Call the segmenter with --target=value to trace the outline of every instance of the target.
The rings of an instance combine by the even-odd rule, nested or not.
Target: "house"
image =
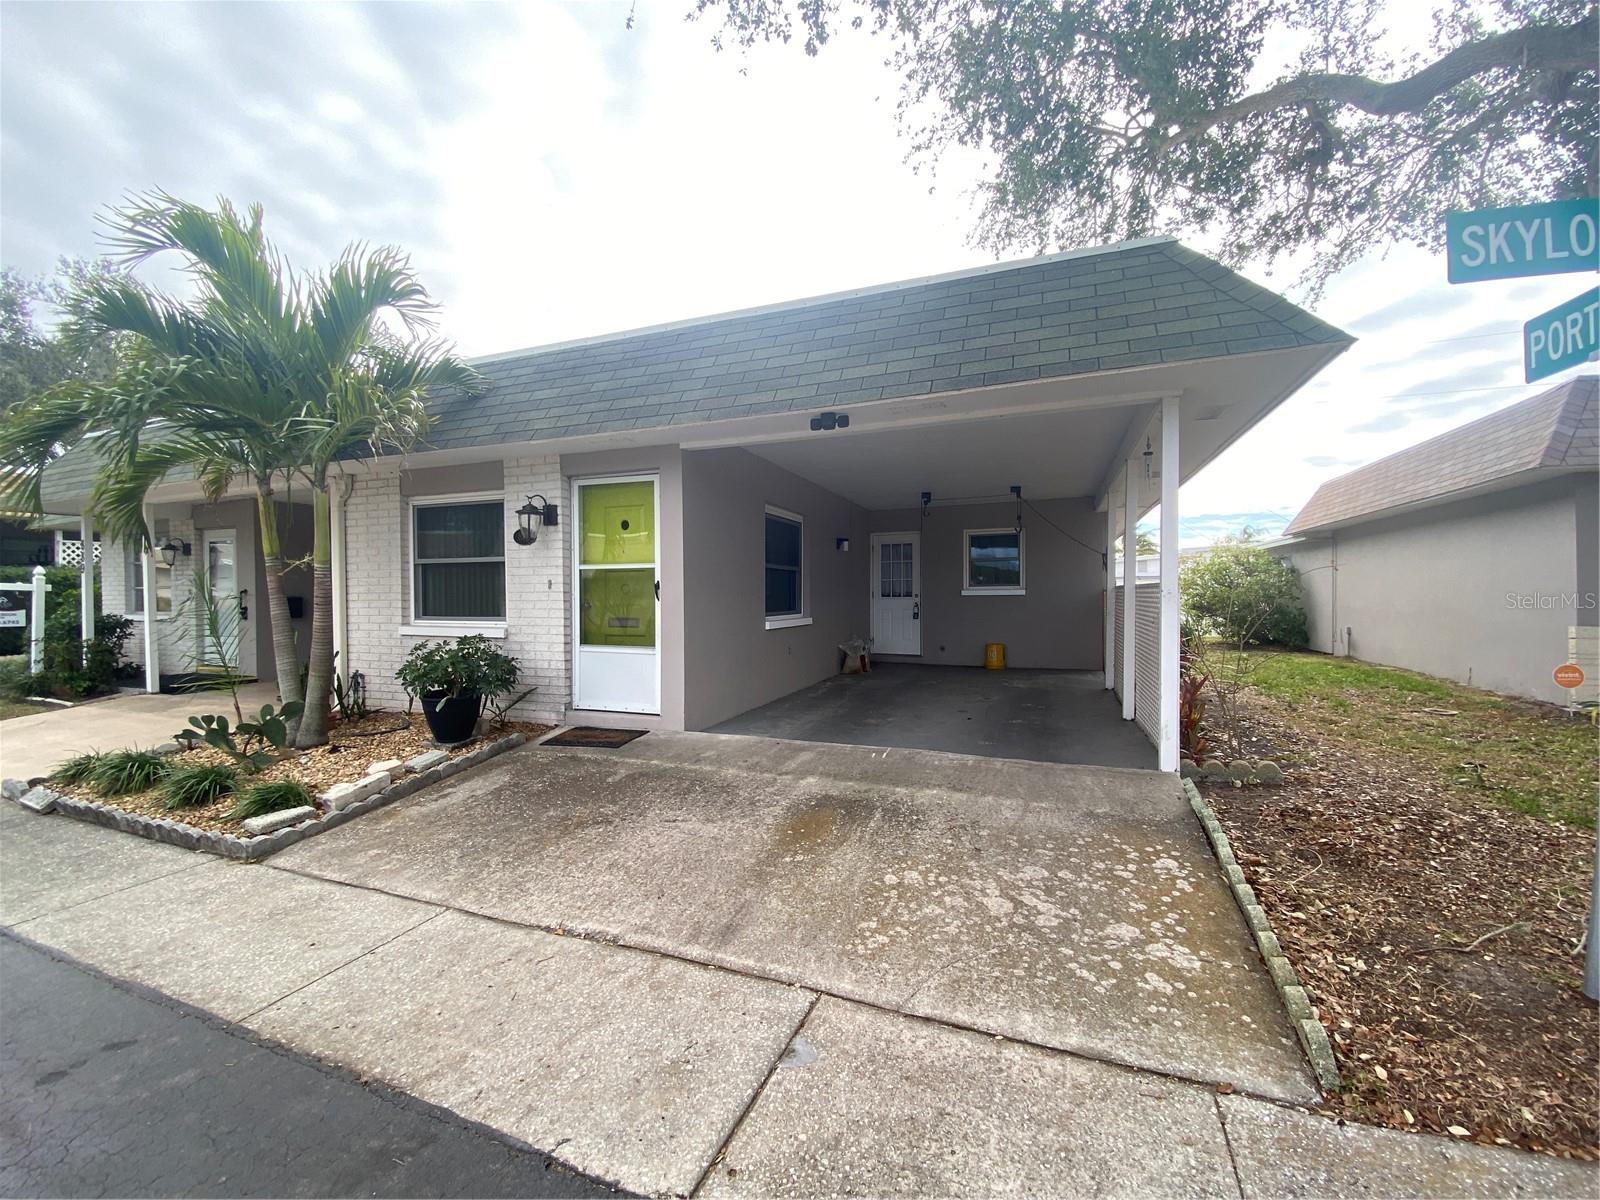
[[[1322,484],[1271,551],[1300,570],[1313,649],[1433,674],[1495,691],[1558,702],[1571,698],[1551,677],[1555,666],[1575,660],[1587,671],[1589,698],[1600,675],[1596,654],[1600,491],[1600,432],[1596,412],[1597,376],[1586,375]]]
[[[439,396],[425,448],[354,464],[333,497],[335,628],[341,671],[359,671],[374,702],[405,703],[393,672],[418,639],[484,634],[518,657],[534,695],[514,711],[533,719],[700,731],[837,673],[844,640],[870,636],[878,660],[981,666],[988,642],[1006,643],[1011,666],[1094,672],[1159,747],[1159,765],[1177,768],[1177,488],[1348,346],[1348,336],[1172,239],[1144,239],[486,357],[476,363],[492,385],[483,397]],[[158,554],[106,553],[105,604],[156,617],[139,642],[150,688],[176,663],[195,659],[193,616],[174,619],[194,585],[238,600],[239,668],[264,677],[272,670],[248,497],[205,505],[193,480],[159,484],[148,497]],[[1159,582],[1122,596],[1106,547],[1159,502],[1165,553]],[[45,473],[49,506],[80,512],[97,468],[92,448],[71,453]],[[292,545],[304,546],[304,503],[284,496]]]

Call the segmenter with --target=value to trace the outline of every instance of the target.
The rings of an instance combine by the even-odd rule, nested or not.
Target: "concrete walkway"
[[[185,727],[189,715],[232,711],[230,696],[219,691],[181,694],[127,694],[66,708],[0,721],[0,776],[25,780],[44,776],[70,757],[90,751],[150,747],[170,740],[175,732]],[[276,703],[278,695],[275,683],[269,681],[245,685],[240,690],[240,701],[247,715],[265,703]]]
[[[7,805],[0,812],[0,922],[18,934],[447,1109],[629,1191],[677,1195],[982,1194],[1030,1190],[1062,1195],[1280,1196],[1341,1195],[1592,1196],[1594,1170],[1528,1155],[1333,1123],[1287,1104],[1075,1053],[650,949],[609,943],[575,929],[544,928],[304,873],[283,854],[263,865],[238,865]],[[464,870],[483,849],[469,837],[470,793],[488,789],[493,765],[383,811],[402,815],[434,808],[463,836],[461,850],[439,849],[441,871]],[[629,763],[601,752],[525,750],[509,756],[554,772],[566,758],[613,763],[622,782]],[[692,826],[673,851],[681,863],[718,854]],[[359,836],[377,814],[306,844],[307,850]],[[561,832],[551,811],[530,796],[523,820]],[[639,799],[611,817],[638,815]]]

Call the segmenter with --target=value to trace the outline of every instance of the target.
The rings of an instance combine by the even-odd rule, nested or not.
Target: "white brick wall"
[[[179,557],[172,571],[173,611],[156,623],[162,674],[171,674],[191,670],[195,664],[199,614],[189,599],[197,558]],[[131,595],[129,572],[130,546],[126,543],[110,543],[102,549],[100,587],[97,600],[101,612],[125,614]],[[155,517],[157,544],[168,537],[195,545],[195,529],[186,507],[158,510]],[[127,658],[134,663],[144,663],[144,630],[142,621],[136,618],[133,635],[126,645]]]
[[[566,544],[570,521],[558,456],[508,459],[504,464],[506,575],[506,635],[498,647],[519,660],[522,679],[519,689],[537,684],[538,690],[512,714],[528,720],[557,721],[562,717],[569,697],[569,600]],[[410,562],[409,505],[401,491],[397,464],[379,464],[374,474],[359,478],[344,511],[348,573],[348,666],[364,675],[370,702],[376,707],[404,710],[408,699],[393,675],[411,646],[424,638],[401,634],[400,628],[409,621]],[[518,546],[510,537],[517,526],[515,511],[529,493],[540,493],[561,506],[561,526],[539,526],[539,540],[531,547]]]

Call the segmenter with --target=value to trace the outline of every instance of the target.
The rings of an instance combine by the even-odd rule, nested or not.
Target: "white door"
[[[205,530],[202,535],[203,562],[211,604],[199,614],[201,625],[201,646],[200,663],[204,666],[234,669],[238,666],[241,623],[236,531],[229,529]]]
[[[659,713],[658,564],[659,501],[656,476],[615,476],[575,482],[574,621],[576,651],[574,663],[574,708],[645,713]]]
[[[871,620],[872,649],[875,653],[921,655],[920,568],[920,534],[915,532],[873,534],[871,538],[872,567]]]

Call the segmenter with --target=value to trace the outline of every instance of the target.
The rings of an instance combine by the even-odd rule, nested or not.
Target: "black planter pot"
[[[420,697],[422,710],[434,740],[441,745],[454,745],[471,740],[482,709],[482,697],[474,693],[462,693],[452,697],[442,692]]]

